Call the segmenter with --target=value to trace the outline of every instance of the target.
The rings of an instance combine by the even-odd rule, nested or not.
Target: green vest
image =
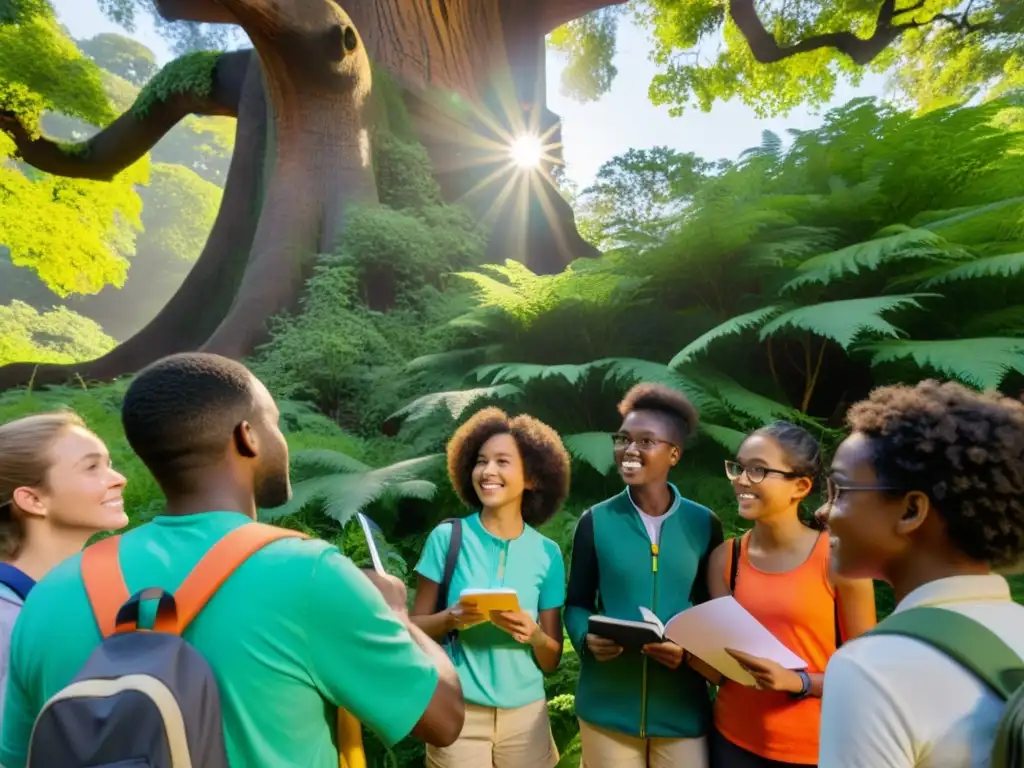
[[[598,663],[585,647],[588,619],[594,612],[620,619],[640,620],[639,607],[649,608],[663,621],[707,598],[707,560],[712,550],[722,541],[721,523],[710,510],[683,497],[673,485],[676,501],[662,525],[658,546],[654,546],[627,491],[593,507],[582,515],[575,532],[565,615],[566,630],[582,662],[575,709],[582,720],[593,725],[640,738],[695,738],[707,733],[712,717],[707,681],[685,664],[673,671],[639,653],[626,651],[615,659]]]

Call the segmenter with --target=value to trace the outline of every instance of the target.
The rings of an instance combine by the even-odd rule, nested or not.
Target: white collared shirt
[[[890,635],[860,637],[844,645],[831,659],[826,669],[821,722],[819,768],[986,768],[1004,702],[981,681],[943,653],[913,638]],[[897,611],[919,606],[938,606],[961,613],[983,624],[1024,658],[1024,606],[1012,602],[1008,582],[998,575],[952,577],[933,581],[914,590],[899,603]]]

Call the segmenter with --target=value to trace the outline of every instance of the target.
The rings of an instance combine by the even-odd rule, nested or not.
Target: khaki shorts
[[[465,723],[459,738],[449,747],[439,748],[428,745],[426,749],[426,768],[554,768],[560,758],[551,732],[546,700],[542,700],[514,709],[500,709],[467,703]]]
[[[690,739],[684,738],[641,738],[615,732],[588,724],[579,720],[582,757],[581,768],[708,768],[709,763],[707,739],[703,737]]]

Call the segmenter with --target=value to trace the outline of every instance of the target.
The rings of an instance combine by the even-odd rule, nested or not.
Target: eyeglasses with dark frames
[[[828,478],[826,483],[824,504],[830,509],[837,501],[841,493],[846,492],[870,491],[883,492],[892,492],[903,491],[904,489],[900,487],[885,485],[841,485],[836,483],[832,478]]]
[[[794,479],[807,476],[806,474],[797,472],[776,469],[759,465],[746,467],[737,462],[728,460],[724,461],[726,476],[732,481],[738,480],[745,473],[750,484],[761,484],[768,474],[775,474],[790,479]]]
[[[674,446],[675,444],[669,441],[647,436],[636,438],[623,433],[615,433],[611,435],[614,446],[618,449],[626,449],[633,443],[642,452],[648,452],[653,450],[660,444]]]

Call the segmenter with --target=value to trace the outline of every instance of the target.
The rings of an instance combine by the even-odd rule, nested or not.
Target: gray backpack
[[[83,579],[103,640],[71,682],[46,702],[36,719],[29,744],[27,768],[228,768],[218,685],[208,662],[180,635],[232,572],[257,550],[277,539],[304,536],[298,532],[250,522],[226,534],[211,548],[173,594],[156,587],[144,589],[129,597],[118,561],[119,536],[105,539],[83,551],[81,566]],[[157,616],[151,631],[138,627],[141,601],[158,599]]]
[[[881,634],[900,635],[917,639],[940,651],[972,673],[1005,702],[1005,707],[997,728],[991,755],[991,768],[1020,768],[1024,763],[1024,661],[1005,642],[986,627],[961,613],[937,607],[917,607],[893,613],[864,635]]]

